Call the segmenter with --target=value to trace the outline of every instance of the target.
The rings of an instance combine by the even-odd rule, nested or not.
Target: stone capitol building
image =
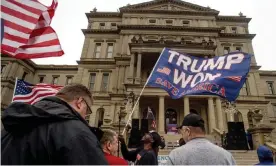
[[[1,110],[3,111],[11,102],[16,77],[33,84],[44,83],[63,85],[71,83],[80,83],[87,86],[93,94],[94,102],[92,109],[93,113],[88,118],[90,125],[119,130],[118,114],[120,110],[125,123],[131,111],[131,107],[140,93],[149,75],[163,48],[167,47],[177,51],[200,57],[208,58],[216,56],[220,56],[233,51],[242,51],[256,56],[253,49],[252,44],[255,34],[251,34],[248,29],[251,18],[248,18],[241,13],[236,16],[228,16],[218,15],[220,11],[179,0],[153,0],[146,2],[122,7],[116,12],[100,12],[95,8],[86,14],[88,23],[87,29],[81,29],[85,37],[82,51],[76,65],[39,65],[30,60],[19,60],[5,56],[1,56]],[[180,125],[184,116],[190,112],[196,112],[204,118],[207,135],[213,136],[224,131],[228,131],[227,122],[243,122],[246,130],[254,125],[257,121],[252,118],[256,113],[262,116],[259,122],[276,127],[276,71],[261,71],[253,55],[251,62],[251,70],[236,102],[236,113],[225,113],[226,105],[217,96],[186,96],[178,100],[171,99],[165,91],[159,88],[146,87],[134,112],[132,119],[144,119],[149,106],[156,117],[157,130],[168,139],[180,137],[173,135],[168,135],[168,124],[175,124]],[[276,140],[276,133],[274,129],[269,139]]]

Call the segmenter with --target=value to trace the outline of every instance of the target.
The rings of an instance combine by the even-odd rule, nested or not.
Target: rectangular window
[[[230,53],[230,47],[224,47],[224,54],[226,54]]]
[[[269,94],[275,94],[274,87],[274,85],[272,81],[268,81],[270,82],[267,82],[268,90]]]
[[[241,47],[236,47],[236,51],[241,52],[242,51]]]
[[[105,92],[108,90],[108,83],[109,73],[103,73],[102,83],[101,90]]]
[[[168,25],[172,25],[173,24],[173,20],[166,20],[166,24]]]
[[[52,82],[53,85],[57,85],[58,83],[58,77],[54,76]]]
[[[107,54],[107,58],[112,58],[113,56],[113,50],[114,46],[113,48],[113,43],[108,43]]]
[[[25,79],[28,73],[26,72],[24,72],[22,76],[22,80],[26,80]]]
[[[105,27],[105,23],[100,23],[100,29],[104,29]]]
[[[232,33],[236,34],[237,32],[237,28],[236,27],[232,27]]]
[[[89,90],[93,91],[95,86],[96,73],[92,73],[91,72],[90,77]]]
[[[182,22],[183,26],[189,26],[190,22],[191,21],[187,21],[185,20],[183,21]]]
[[[96,58],[100,58],[101,48],[101,43],[96,43],[95,50],[95,56]]]
[[[155,24],[156,22],[156,20],[154,19],[150,19],[149,22],[151,24]]]
[[[73,77],[67,77],[66,84],[67,85],[72,83]]]
[[[44,76],[39,76],[39,83],[43,83],[44,79]]]
[[[114,27],[115,26],[116,28],[116,23],[111,23],[111,26]]]
[[[3,73],[6,66],[7,65],[1,65],[1,73]]]

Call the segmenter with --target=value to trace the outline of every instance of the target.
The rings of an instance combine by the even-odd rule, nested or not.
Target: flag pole
[[[135,107],[133,107],[128,119],[126,124],[123,130],[122,135],[124,135],[125,130],[127,126],[132,118],[132,114],[133,114],[136,107],[145,88],[148,83],[149,80],[153,73],[153,72],[155,69],[161,57],[161,56],[163,53],[165,49],[164,47],[157,61],[154,66],[154,67],[151,72],[148,78],[147,79],[146,83],[144,85],[138,97],[134,106]]]
[[[12,100],[12,103],[15,95],[17,85],[18,77],[16,77],[15,82],[14,90]]]

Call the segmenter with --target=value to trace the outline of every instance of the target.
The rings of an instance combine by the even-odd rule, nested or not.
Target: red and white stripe
[[[159,68],[158,67],[157,72],[163,73],[164,74],[169,75],[171,71],[169,68],[165,67],[161,68],[163,69]]]
[[[32,88],[32,92],[26,95],[16,95],[14,96],[12,101],[28,103],[29,104],[33,104],[38,101],[45,97],[54,96],[63,86],[52,85],[48,84],[37,84],[37,85],[30,87]]]
[[[22,59],[40,58],[49,57],[60,56],[64,54],[62,49],[57,35],[55,31],[50,26],[53,17],[57,6],[57,0],[53,0],[52,5],[48,7],[35,0],[1,0],[1,16],[4,21],[4,36],[1,45],[1,52],[9,55],[15,58]]]
[[[227,77],[227,78],[232,80],[236,82],[240,82],[242,78],[241,76],[231,76]]]

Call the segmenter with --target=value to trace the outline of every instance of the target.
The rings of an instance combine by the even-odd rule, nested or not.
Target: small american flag
[[[228,76],[230,77],[226,77],[229,79],[236,82],[240,82],[242,77],[240,76]]]
[[[25,59],[38,58],[60,56],[64,54],[62,49],[57,35],[54,30],[50,26],[53,17],[57,6],[57,0],[53,0],[52,5],[48,7],[42,4],[36,0],[1,0],[1,53],[3,53],[18,59]]]
[[[168,75],[169,75],[171,71],[168,67],[164,67],[162,68],[158,68],[157,71],[158,72]]]
[[[33,104],[38,101],[45,97],[52,96],[53,96],[64,86],[61,86],[46,84],[43,83],[34,85],[19,79],[17,79],[13,97],[12,102],[24,102],[29,104]]]
[[[156,128],[156,124],[155,117],[150,107],[148,107],[147,115],[146,119],[151,119],[152,121],[151,126],[152,128]]]

